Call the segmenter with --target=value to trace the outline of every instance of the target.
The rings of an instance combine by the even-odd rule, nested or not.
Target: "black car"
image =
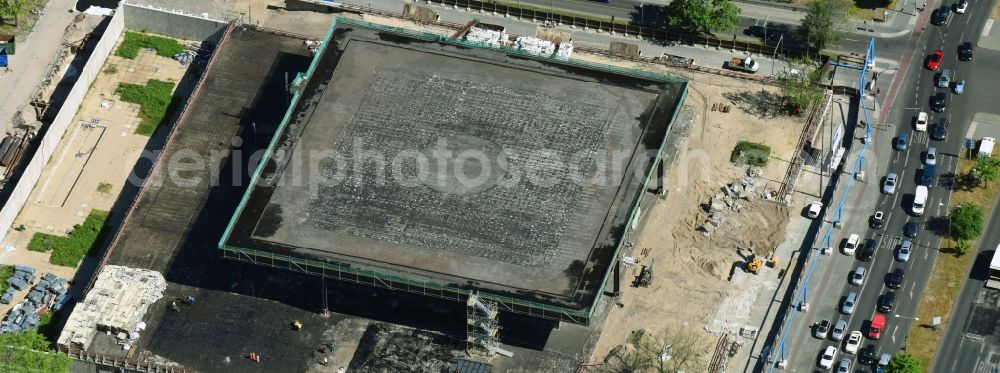
[[[887,279],[887,286],[892,289],[899,289],[902,285],[904,278],[904,272],[902,268],[896,268],[892,273],[888,274]]]
[[[904,229],[904,233],[907,237],[914,238],[918,235],[920,228],[918,222],[910,221],[905,224]]]
[[[930,104],[932,110],[936,112],[943,112],[947,110],[946,104],[947,94],[944,92],[938,92],[933,96],[931,97]]]
[[[877,230],[882,228],[884,221],[883,222],[884,214],[882,211],[876,211],[870,218],[870,227]]]
[[[942,141],[946,139],[947,132],[949,124],[948,118],[939,118],[938,122],[936,123],[931,132],[930,137],[935,140],[940,140]]]
[[[958,53],[958,58],[963,61],[967,61],[972,60],[973,56],[973,44],[970,42],[964,42],[959,46]]]
[[[877,353],[877,348],[875,344],[868,344],[859,352],[858,359],[859,363],[865,365],[871,365],[875,363],[878,356]]]
[[[879,298],[878,307],[878,311],[884,313],[889,313],[893,310],[895,302],[895,294],[892,290],[883,295]]]
[[[865,243],[864,242],[863,247],[859,252],[858,259],[862,261],[869,261],[874,257],[876,247],[875,243],[873,239],[867,239]]]
[[[932,24],[940,26],[945,24],[950,16],[951,10],[948,5],[941,5],[933,14],[931,20]]]

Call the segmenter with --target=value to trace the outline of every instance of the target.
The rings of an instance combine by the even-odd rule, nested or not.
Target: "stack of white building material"
[[[509,38],[508,34],[502,31],[492,30],[475,27],[473,27],[466,36],[466,40],[477,43],[484,44],[495,48],[504,46]]]
[[[515,47],[529,53],[544,56],[549,56],[556,52],[556,44],[546,40],[540,39],[535,37],[521,36],[515,42]]]
[[[571,42],[564,42],[558,45],[558,49],[556,53],[556,57],[564,60],[569,59],[573,51],[573,46]]]
[[[92,289],[74,309],[58,339],[58,344],[78,348],[87,349],[98,332],[109,332],[113,334],[135,332],[145,325],[142,320],[150,305],[163,297],[167,282],[159,272],[112,265],[104,266]]]

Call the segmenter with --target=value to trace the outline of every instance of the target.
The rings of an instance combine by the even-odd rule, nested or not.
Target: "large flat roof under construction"
[[[284,255],[332,264],[336,268],[442,285],[454,289],[477,289],[491,294],[575,309],[591,309],[610,268],[638,197],[644,192],[651,161],[662,144],[685,89],[684,81],[660,76],[633,74],[444,41],[423,35],[399,33],[338,19],[318,56],[290,114],[274,138],[258,176],[223,239],[222,246]]]

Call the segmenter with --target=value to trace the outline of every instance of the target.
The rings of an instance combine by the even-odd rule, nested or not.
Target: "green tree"
[[[801,59],[795,59],[788,62],[788,69],[779,74],[778,78],[782,91],[783,106],[792,113],[802,113],[807,109],[819,101],[823,96],[822,90],[818,84],[821,77],[822,72],[812,61]]]
[[[819,50],[826,48],[827,46],[840,40],[847,24],[847,16],[850,5],[849,0],[818,0],[813,2],[809,5],[810,11],[803,19],[797,30],[799,34],[807,40],[809,44]]]
[[[17,25],[19,17],[24,9],[24,7],[28,4],[28,0],[0,0],[0,22],[1,24],[4,18],[11,18],[14,20],[14,24]]]
[[[962,203],[952,208],[950,216],[951,233],[957,240],[972,240],[980,235],[983,227],[984,213],[981,207],[971,203]]]
[[[893,356],[890,361],[888,367],[888,373],[922,373],[922,365],[919,359],[909,354],[899,354]]]
[[[969,253],[971,251],[972,247],[971,242],[970,242],[966,240],[957,240],[955,250],[958,255],[965,255]]]
[[[974,172],[977,180],[988,183],[997,179],[1000,175],[1000,158],[996,158],[989,156],[984,156],[982,157],[977,157],[972,169]]]
[[[735,28],[738,23],[741,10],[730,0],[674,0],[665,9],[667,26],[684,29],[695,32],[711,34],[712,30],[729,30]]]

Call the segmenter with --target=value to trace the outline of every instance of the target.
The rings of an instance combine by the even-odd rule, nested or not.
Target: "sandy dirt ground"
[[[742,261],[736,248],[752,248],[764,255],[783,241],[789,210],[759,198],[740,202],[744,206],[740,213],[731,212],[710,238],[697,231],[709,215],[702,205],[721,193],[723,184],[739,182],[746,173],[746,167],[736,166],[728,160],[738,140],[764,143],[772,148],[772,158],[757,180],[757,194],[778,188],[786,170],[805,118],[783,116],[763,117],[745,112],[737,103],[727,98],[726,94],[766,91],[776,92],[775,88],[730,78],[674,70],[666,67],[611,60],[602,56],[575,54],[576,59],[685,76],[690,79],[689,95],[685,103],[694,115],[676,160],[667,173],[668,196],[654,207],[634,245],[640,264],[653,266],[654,280],[648,288],[625,288],[618,302],[609,312],[590,362],[600,362],[611,348],[625,343],[633,331],[641,329],[706,330],[715,318],[735,322],[752,302],[743,295],[755,296],[749,276],[736,276],[740,283],[730,283],[727,279],[735,263]],[[729,113],[713,111],[712,106],[719,103],[732,106]],[[624,283],[638,274],[638,266],[632,266],[626,271]],[[714,346],[719,337],[705,332],[704,336],[709,345]],[[650,248],[648,256],[638,255],[645,248]]]
[[[4,250],[0,252],[0,263],[29,265],[35,267],[39,274],[49,272],[65,278],[73,278],[76,269],[49,264],[49,253],[33,252],[26,249],[31,238],[36,232],[63,235],[71,231],[73,226],[83,222],[92,209],[110,210],[150,137],[133,134],[139,122],[139,105],[120,101],[114,92],[120,82],[144,84],[150,79],[178,82],[187,68],[173,59],[157,56],[153,51],[143,50],[136,59],[130,60],[112,55],[105,64],[101,73],[87,94],[76,116],[59,143],[55,152],[44,170],[28,201],[16,219],[4,242]],[[28,292],[22,290],[15,298],[14,305]],[[0,306],[0,314],[4,314],[10,305]],[[111,188],[97,189],[103,183],[109,184]]]

